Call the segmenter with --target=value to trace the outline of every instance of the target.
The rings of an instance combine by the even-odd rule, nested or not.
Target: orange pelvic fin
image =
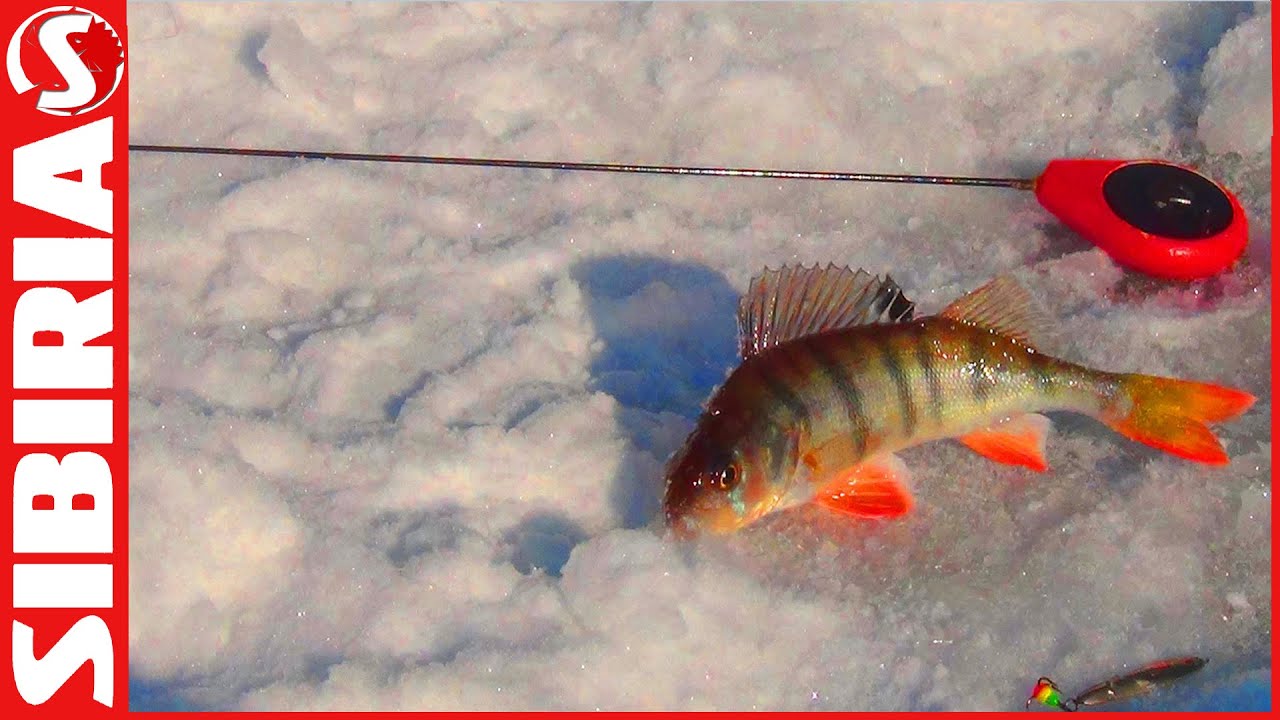
[[[910,472],[896,456],[889,454],[874,457],[839,473],[816,494],[814,502],[836,512],[863,518],[892,518],[906,515],[914,505],[914,501],[905,484]]]
[[[1183,458],[1209,464],[1224,465],[1230,461],[1222,446],[1205,424],[1228,420],[1245,412],[1255,401],[1254,396],[1238,390],[1218,385],[1143,375],[1133,374],[1121,376],[1121,387],[1129,402],[1120,401],[1102,418],[1112,429],[1129,438]]]
[[[957,439],[975,452],[996,462],[1027,467],[1042,472],[1049,469],[1044,455],[1046,438],[1052,422],[1046,417],[1034,412],[1013,417],[989,427],[962,436]]]

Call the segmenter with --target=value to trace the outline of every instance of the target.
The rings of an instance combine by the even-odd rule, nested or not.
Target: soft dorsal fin
[[[1028,347],[1036,347],[1047,325],[1046,316],[1037,303],[1023,287],[1010,276],[1000,276],[954,301],[941,312],[940,316],[992,331],[1015,339]]]
[[[817,265],[810,268],[782,266],[777,272],[767,268],[751,281],[748,291],[740,300],[738,311],[740,354],[746,358],[788,341],[832,330],[877,323],[906,321],[913,317],[914,305],[888,275],[883,280],[864,271],[829,264],[825,269]]]

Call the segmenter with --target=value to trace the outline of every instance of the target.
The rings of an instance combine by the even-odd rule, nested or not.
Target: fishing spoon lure
[[[1055,707],[1065,711],[1074,711],[1082,707],[1096,706],[1114,702],[1128,700],[1148,694],[1202,668],[1208,662],[1204,658],[1188,656],[1157,661],[1131,672],[1115,676],[1094,685],[1071,698],[1063,695],[1057,685],[1047,677],[1040,677],[1027,700],[1024,709],[1028,709],[1033,701],[1049,707]]]
[[[1116,262],[1135,271],[1165,279],[1188,281],[1215,275],[1229,268],[1242,254],[1247,243],[1247,218],[1237,198],[1222,186],[1190,168],[1159,160],[1055,159],[1036,178],[1013,178],[784,170],[554,161],[444,156],[404,155],[196,146],[130,144],[133,152],[220,155],[559,170],[697,176],[745,177],[1007,188],[1032,191],[1040,204],[1077,233],[1107,253]]]

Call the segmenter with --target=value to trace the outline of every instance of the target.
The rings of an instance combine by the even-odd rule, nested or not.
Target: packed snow
[[[1230,273],[1185,285],[1125,273],[1020,191],[131,154],[130,667],[133,708],[413,710],[548,709],[1020,710],[1038,675],[1052,676],[1066,693],[1160,657],[1196,653],[1211,663],[1175,688],[1125,708],[1267,709],[1271,660],[1271,5],[1166,2],[989,4],[138,4],[130,5],[131,141],[345,151],[1033,177],[1054,157],[1159,157],[1196,166],[1237,193],[1249,214],[1251,246]],[[691,429],[702,403],[735,362],[735,300],[762,267],[819,262],[890,273],[926,314],[1001,273],[1012,273],[1055,317],[1052,353],[1099,368],[1170,375],[1242,387],[1260,399],[1245,416],[1217,429],[1233,461],[1226,469],[1200,466],[1139,446],[1080,416],[1055,415],[1045,474],[992,463],[949,441],[904,451],[918,507],[903,521],[856,522],[802,507],[730,536],[682,544],[665,536],[658,511],[664,462]]]

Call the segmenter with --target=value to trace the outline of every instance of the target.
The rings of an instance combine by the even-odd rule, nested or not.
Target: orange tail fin
[[[1121,397],[1102,418],[1112,429],[1129,438],[1180,457],[1209,464],[1224,465],[1229,462],[1228,456],[1206,424],[1228,420],[1245,412],[1256,401],[1252,395],[1232,388],[1210,384],[1137,374],[1120,375]]]

